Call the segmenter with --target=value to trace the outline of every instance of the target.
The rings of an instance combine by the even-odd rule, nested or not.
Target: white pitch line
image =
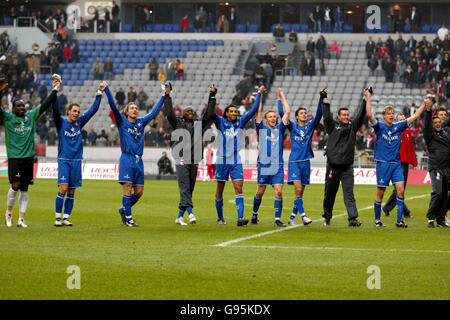
[[[450,251],[444,250],[439,250],[407,249],[388,249],[366,248],[357,248],[335,247],[318,247],[296,246],[278,246],[256,245],[237,245],[231,247],[236,248],[251,248],[274,249],[288,249],[311,250],[338,250],[361,251],[370,251],[393,252],[401,252],[424,253],[445,253],[450,254]]]
[[[275,233],[293,229],[293,228],[302,227],[305,225],[301,224],[297,224],[299,225],[284,227],[286,228],[277,229],[264,232],[252,235],[252,236],[243,237],[213,245],[211,246],[218,247],[225,247],[231,244],[233,244],[252,239]],[[429,195],[430,194],[423,194],[421,195],[412,197],[405,199],[405,201],[420,198],[422,198]],[[336,215],[333,215],[333,219],[341,216],[347,215],[347,211],[346,211]],[[359,211],[363,211],[368,210],[373,208],[373,205],[357,210]],[[314,222],[319,222],[325,220],[322,218],[318,219],[312,221]]]

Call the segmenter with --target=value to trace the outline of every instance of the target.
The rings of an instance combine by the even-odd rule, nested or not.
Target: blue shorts
[[[78,188],[82,186],[82,171],[81,167],[82,165],[82,161],[62,160],[58,160],[58,180],[57,182],[58,186],[62,184],[68,184],[68,188]]]
[[[132,183],[133,186],[144,186],[144,168],[142,159],[138,156],[126,154],[122,154],[120,158],[119,167],[119,183],[123,184],[124,183]]]
[[[377,187],[388,187],[391,180],[393,185],[399,182],[404,182],[404,177],[402,167],[400,162],[396,163],[384,162],[376,161],[376,169]]]
[[[270,164],[268,165],[258,163],[258,172],[257,181],[258,185],[269,185],[284,184],[284,168],[283,164],[271,166]],[[266,174],[263,173],[268,173]]]
[[[299,181],[304,185],[309,185],[310,183],[310,162],[311,161],[307,160],[305,161],[289,162],[288,169],[288,182]]]
[[[243,169],[242,164],[217,164],[216,166],[216,170],[215,179],[218,181],[228,181],[230,176],[232,181],[237,180],[243,180]]]

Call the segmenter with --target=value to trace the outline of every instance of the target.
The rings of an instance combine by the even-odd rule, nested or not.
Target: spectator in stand
[[[55,30],[56,32],[56,21],[51,14],[45,21],[45,25],[48,30],[53,33]]]
[[[368,59],[372,58],[371,57],[372,53],[376,53],[376,44],[373,40],[371,36],[369,36],[369,40],[366,42],[365,51]]]
[[[230,10],[230,11],[227,16],[226,19],[228,22],[229,32],[234,33],[235,31],[237,22],[236,11],[235,7],[231,7]]]
[[[64,52],[63,54],[64,62],[70,62],[72,57],[72,55],[71,50],[68,44],[66,44],[68,43],[64,44]]]
[[[300,71],[302,75],[303,76],[307,75],[308,71],[308,61],[304,53],[302,53],[301,60]]]
[[[146,26],[146,15],[144,9],[145,8],[140,5],[137,5],[135,9],[135,31],[138,32],[145,32]]]
[[[95,146],[96,145],[97,135],[94,129],[92,128],[91,128],[87,138],[91,146]]]
[[[107,136],[105,129],[101,129],[101,131],[99,135],[97,137],[97,141],[99,146],[109,146],[108,134]]]
[[[198,15],[202,24],[201,28],[201,32],[205,32],[206,30],[207,19],[207,15],[206,11],[205,11],[203,6],[202,5],[199,7],[199,11],[196,13],[197,17]]]
[[[340,54],[339,49],[339,47],[335,39],[332,44],[331,44],[329,49],[330,57],[337,59],[339,59]]]
[[[316,74],[315,67],[315,58],[313,54],[311,53],[309,54],[308,69],[308,75],[313,76]]]
[[[203,25],[199,15],[196,15],[194,21],[193,25],[194,29],[194,32],[198,33],[202,32],[202,25]]]
[[[310,52],[314,54],[315,52],[315,48],[316,46],[314,40],[313,42],[313,37],[311,36],[308,41],[306,45],[306,51]]]
[[[385,42],[383,42],[382,46],[378,48],[378,53],[379,59],[383,60],[385,57],[389,55],[390,51],[391,50],[387,47],[387,43]]]
[[[387,26],[388,28],[387,32],[389,33],[393,33],[395,29],[395,21],[396,15],[395,17],[394,9],[392,5],[390,5],[388,10],[386,18],[387,18]]]
[[[216,25],[217,21],[216,16],[211,9],[208,13],[208,17],[207,21],[210,32],[214,32],[216,29]]]
[[[110,146],[117,146],[118,144],[119,137],[118,130],[117,130],[115,125],[111,123],[110,128],[108,135],[108,139],[110,143]]]
[[[321,75],[325,75],[326,73],[325,65],[324,63],[324,59],[322,59],[324,58],[320,59],[320,73]]]
[[[227,20],[225,15],[223,13],[220,17],[218,25],[218,32],[223,33],[227,33],[229,31],[229,27],[228,20]]]
[[[77,41],[72,41],[72,45],[70,49],[71,51],[71,61],[76,62],[80,61],[79,60],[79,49]]]
[[[294,57],[290,54],[288,54],[285,64],[285,74],[290,76],[294,76],[297,75],[297,63]]]
[[[397,77],[397,82],[400,83],[404,83],[403,75],[406,69],[406,65],[403,60],[403,59],[398,57],[397,61],[396,59],[395,73]]]
[[[112,25],[111,32],[118,32],[119,30],[119,17],[120,9],[116,2],[117,1],[113,1],[112,14]]]
[[[340,6],[338,5],[333,15],[334,23],[334,32],[342,32],[343,28],[342,27],[344,19],[344,12],[342,11]]]
[[[108,31],[108,27],[106,26],[109,26],[109,33],[111,30],[111,26],[112,28],[111,21],[111,15],[107,7],[105,6],[103,10],[104,10],[104,24],[105,26],[103,32],[107,32]]]
[[[183,111],[180,107],[178,103],[175,103],[175,105],[173,109],[175,116],[181,116],[183,115]]]
[[[139,91],[136,98],[138,103],[139,110],[146,110],[146,103],[149,97],[148,96],[145,91],[144,91],[142,87],[139,90]]]
[[[164,70],[164,67],[161,67],[159,72],[158,75],[158,80],[162,82],[166,81],[167,78]]]
[[[320,36],[316,43],[317,54],[319,59],[325,58],[324,57],[324,56],[327,46],[326,41],[323,35],[320,35]]]
[[[159,159],[157,163],[159,171],[159,175],[165,175],[172,174],[173,176],[174,172],[171,163],[170,159],[167,157],[167,153],[166,152],[162,152],[162,155],[160,159]]]
[[[150,71],[149,76],[149,80],[157,80],[157,76],[159,68],[159,64],[155,57],[153,57],[148,67]]]
[[[60,43],[65,44],[67,40],[67,31],[66,31],[64,23],[59,23],[56,32],[57,38]]]
[[[63,90],[60,90],[58,97],[57,96],[59,108],[60,114],[66,114],[66,107],[68,103],[68,100],[66,95],[65,95]]]
[[[331,13],[331,9],[328,7],[330,6],[326,6],[324,13],[323,19],[324,21],[324,32],[330,32],[332,31],[331,26],[332,18]]]
[[[137,98],[137,96],[136,92],[135,92],[133,87],[131,87],[130,86],[129,91],[127,94],[128,103],[133,102],[135,102]]]
[[[414,74],[414,83],[416,88],[423,89],[424,87],[426,76],[426,75],[422,68],[420,67],[418,67],[418,71]]]
[[[412,27],[412,31],[413,33],[417,33],[418,32],[418,28],[421,22],[421,16],[417,11],[415,6],[412,6],[410,17],[409,21],[410,21]]]
[[[49,146],[54,146],[56,144],[57,136],[57,135],[55,131],[55,127],[50,127],[47,136],[47,141]]]
[[[273,31],[273,35],[275,39],[276,42],[280,43],[284,42],[285,32],[284,28],[282,27],[280,23],[278,23],[274,29]]]
[[[297,43],[298,41],[298,36],[295,30],[293,29],[292,28],[288,36],[289,42],[293,43]]]
[[[320,7],[320,5],[316,5],[316,7],[313,13],[314,22],[315,22],[314,28],[314,32],[321,32],[322,30],[322,22],[324,14],[323,13]]]
[[[403,19],[401,14],[399,14],[395,21],[395,32],[399,33],[403,33],[404,31],[405,24],[405,20]]]
[[[182,32],[187,33],[189,28],[188,15],[186,15],[181,19],[180,24],[182,28]]]
[[[311,12],[308,17],[307,21],[308,29],[308,33],[312,33],[314,32],[315,22],[314,18],[314,14]]]
[[[125,102],[125,95],[123,89],[124,88],[119,88],[119,90],[116,94],[115,96],[115,100],[116,100],[120,111],[121,110],[124,108]]]
[[[113,79],[114,64],[113,63],[110,56],[108,56],[106,62],[105,62],[103,67],[104,71],[104,79],[108,81]]]
[[[395,66],[390,57],[388,56],[385,64],[384,67],[385,76],[386,82],[393,82],[394,72],[395,74]]]
[[[101,79],[101,75],[103,70],[102,68],[102,64],[100,60],[100,57],[97,56],[96,59],[97,60],[93,62],[92,67],[91,69],[94,76],[94,80],[99,80]]]
[[[214,180],[215,173],[216,169],[215,158],[216,153],[212,147],[211,143],[208,143],[204,153],[205,153],[204,156],[205,162],[207,166],[207,175],[205,175],[204,181],[207,181]]]
[[[410,88],[411,89],[413,88],[414,78],[414,72],[410,64],[408,64],[403,75],[403,77],[406,82],[406,88]]]
[[[175,60],[174,62],[173,58],[169,58],[165,65],[165,74],[167,78],[167,80],[172,81],[175,79]]]
[[[184,79],[184,66],[180,59],[178,59],[176,60],[175,69],[175,80],[179,80],[183,81]]]
[[[41,104],[44,101],[48,94],[48,91],[44,80],[41,80],[41,81],[39,89],[39,97],[41,101]]]

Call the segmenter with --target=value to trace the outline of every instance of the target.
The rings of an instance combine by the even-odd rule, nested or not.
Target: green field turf
[[[449,299],[450,279],[447,274],[450,267],[449,230],[441,228],[427,229],[425,214],[428,207],[430,187],[408,186],[405,198],[418,197],[407,202],[415,218],[407,220],[408,229],[395,229],[395,212],[388,218],[382,218],[387,228],[374,228],[372,203],[375,195],[375,186],[355,186],[355,194],[363,225],[359,228],[348,228],[344,208],[341,190],[336,199],[334,218],[330,227],[325,228],[320,220],[306,227],[287,228],[280,232],[261,234],[267,231],[280,230],[273,227],[273,189],[268,188],[260,209],[260,225],[237,228],[234,195],[231,184],[227,184],[224,196],[224,212],[227,225],[217,225],[214,201],[215,182],[199,182],[196,187],[194,201],[198,224],[183,227],[174,224],[179,199],[176,181],[146,181],[144,196],[133,209],[139,228],[130,228],[122,225],[117,209],[121,204],[121,186],[115,181],[83,181],[83,187],[77,191],[72,217],[73,227],[54,228],[54,205],[57,189],[55,180],[38,180],[30,187],[28,212],[26,218],[29,228],[6,228],[2,222],[0,232],[0,299],[290,299]],[[319,220],[322,213],[323,185],[311,185],[306,190],[304,197],[306,211],[313,220]],[[65,272],[69,265],[78,265],[81,271],[81,289],[69,290],[65,284],[70,275]],[[379,266],[381,274],[381,290],[367,289],[367,268],[371,265]],[[286,224],[293,202],[293,187],[285,184],[283,220]],[[250,219],[252,198],[257,185],[253,183],[244,183],[246,210],[244,215]],[[7,179],[0,179],[0,202],[5,212],[6,196],[9,185]],[[257,237],[231,243],[225,242],[253,235]],[[14,224],[18,216],[16,203],[14,214]]]

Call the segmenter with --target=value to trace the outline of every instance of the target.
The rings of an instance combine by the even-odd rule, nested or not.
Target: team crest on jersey
[[[138,123],[138,126],[141,127],[143,125],[140,123]]]
[[[24,118],[27,120],[30,118],[27,116]]]

